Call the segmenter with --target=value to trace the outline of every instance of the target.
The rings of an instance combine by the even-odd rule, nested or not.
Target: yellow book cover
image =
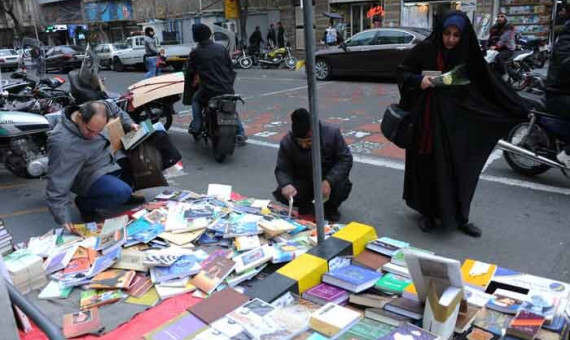
[[[461,268],[463,279],[466,284],[474,288],[481,290],[485,290],[492,279],[495,272],[498,266],[494,264],[489,264],[482,262],[470,259],[466,259]]]
[[[158,294],[156,289],[153,287],[140,297],[136,297],[132,296],[130,297],[125,300],[126,303],[142,305],[152,307],[158,302],[160,298]]]

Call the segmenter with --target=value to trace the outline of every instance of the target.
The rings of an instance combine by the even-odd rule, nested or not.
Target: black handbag
[[[137,190],[155,187],[168,186],[168,183],[162,172],[163,163],[160,151],[151,143],[146,141],[127,153],[130,166],[134,179],[134,188]]]
[[[410,112],[403,110],[398,104],[390,104],[386,109],[381,122],[381,131],[386,138],[397,146],[404,149],[408,148],[412,143],[414,131],[414,125],[412,122]]]
[[[160,152],[162,160],[162,170],[169,168],[179,162],[182,158],[181,154],[171,141],[167,133],[163,131],[155,131],[155,133],[148,138],[149,142]]]

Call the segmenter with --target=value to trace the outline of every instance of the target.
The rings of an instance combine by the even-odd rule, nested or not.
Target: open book
[[[126,151],[127,150],[134,149],[151,135],[154,133],[154,128],[152,123],[150,119],[147,119],[139,124],[140,126],[139,131],[131,131],[121,138],[121,140]]]

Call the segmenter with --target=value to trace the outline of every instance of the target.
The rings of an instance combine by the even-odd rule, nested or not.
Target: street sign
[[[239,10],[238,6],[239,6],[238,0],[225,0],[224,3],[225,14],[225,18],[228,20],[235,19],[239,19]]]

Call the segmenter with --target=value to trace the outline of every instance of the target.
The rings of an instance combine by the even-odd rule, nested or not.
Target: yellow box
[[[277,272],[282,275],[296,281],[298,285],[298,293],[301,294],[305,291],[321,283],[321,278],[328,270],[328,262],[324,259],[308,254],[303,254],[278,270]]]
[[[353,247],[353,255],[355,256],[360,254],[364,250],[367,243],[378,238],[374,227],[358,223],[356,222],[352,222],[332,236],[352,243]]]

